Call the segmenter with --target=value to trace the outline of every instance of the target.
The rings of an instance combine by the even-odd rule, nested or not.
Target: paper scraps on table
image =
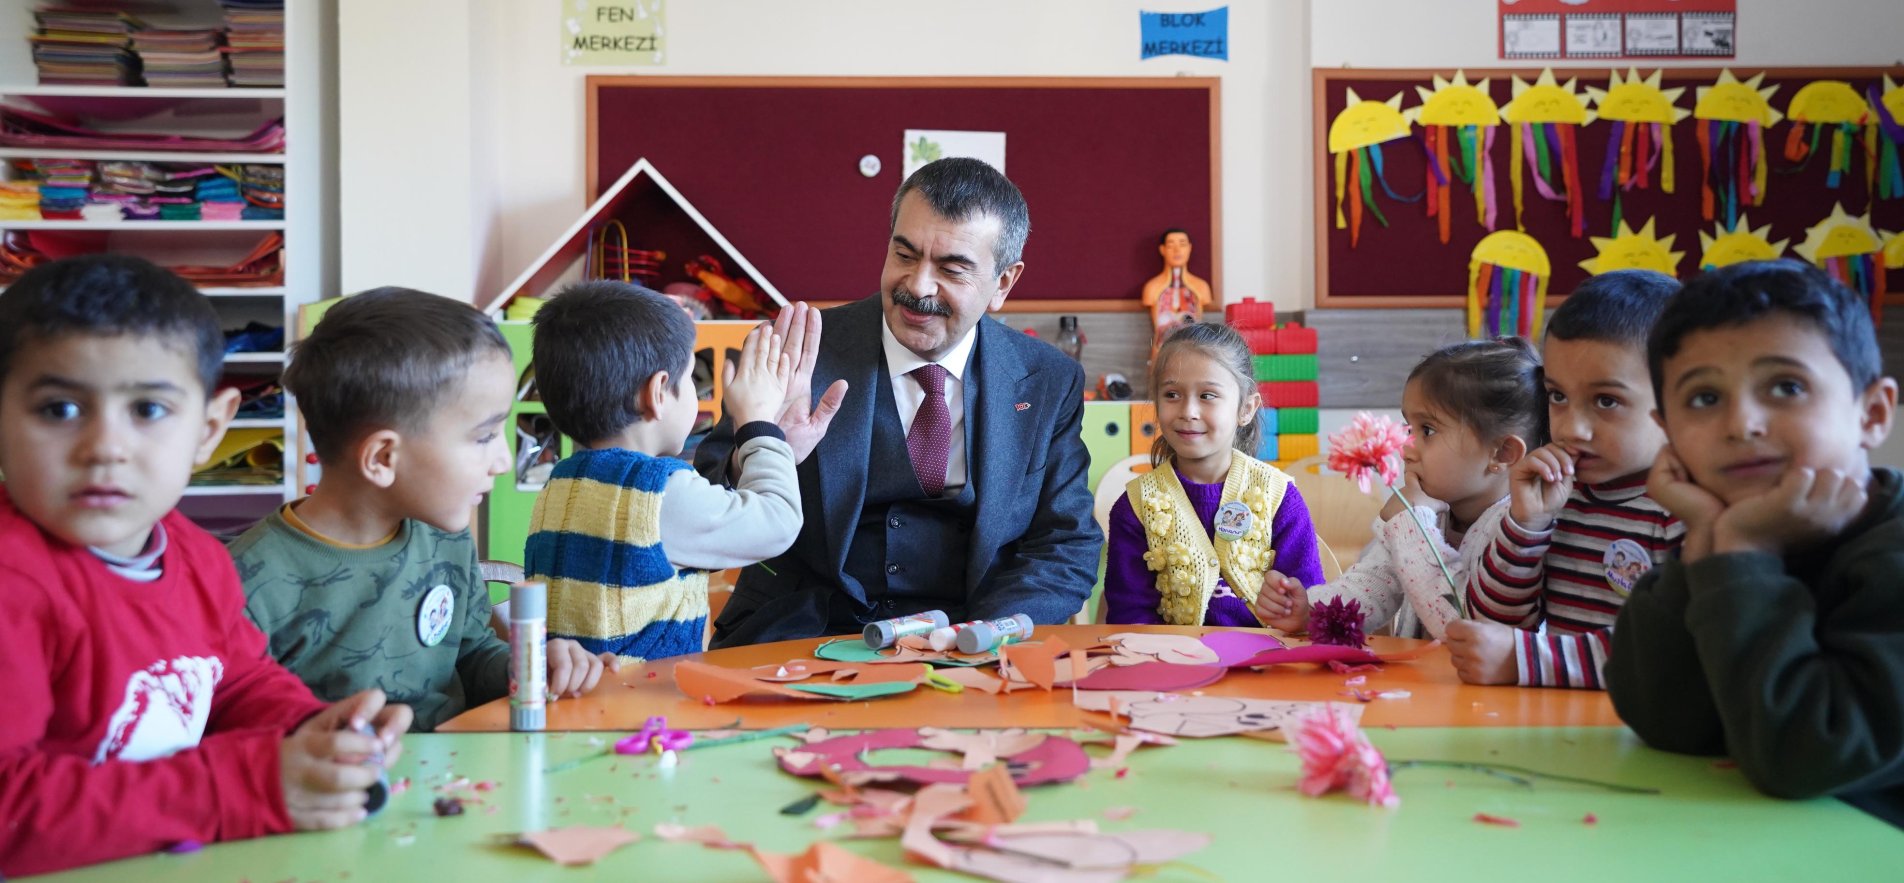
[[[969,689],[977,689],[995,695],[1006,689],[1007,682],[998,677],[976,668],[964,667],[949,667],[935,672],[936,677],[951,681]]]
[[[1268,636],[1239,632],[1217,632],[1203,636],[1204,641],[1211,644],[1218,654],[1220,664],[1231,668],[1254,667],[1282,664],[1304,663],[1364,665],[1406,661],[1418,658],[1440,644],[1437,640],[1403,652],[1377,654],[1361,648],[1314,644],[1292,647],[1282,646],[1279,640],[1276,646],[1269,646],[1263,639],[1274,640]]]
[[[784,772],[807,777],[825,776],[848,786],[880,781],[965,784],[972,776],[970,769],[903,764],[878,766],[867,762],[868,754],[885,749],[935,749],[962,755],[977,743],[948,736],[945,730],[884,729],[826,738],[797,748],[776,748],[774,752]],[[1028,734],[1021,740],[1009,730],[984,747],[1009,764],[1014,781],[1023,786],[1069,781],[1086,774],[1090,760],[1076,741],[1058,735]]]
[[[934,651],[920,636],[907,636],[900,639],[894,646],[880,650],[869,648],[861,638],[842,638],[824,642],[815,649],[815,656],[823,660],[879,664],[904,663],[925,663],[942,666],[981,666],[997,661],[997,653],[964,654],[953,651]]]
[[[622,847],[638,842],[640,835],[619,827],[577,827],[552,829],[520,835],[516,843],[535,849],[551,860],[566,866],[577,866],[591,864]]]
[[[1130,729],[1176,736],[1200,738],[1291,727],[1305,716],[1327,707],[1338,708],[1352,720],[1359,720],[1362,709],[1358,704],[1290,701],[1130,691],[1079,692],[1074,701],[1078,708],[1108,713],[1127,722]]]
[[[1055,685],[1057,658],[1066,655],[1071,647],[1060,638],[1051,638],[1038,642],[1010,644],[999,649],[1001,673],[1011,679],[1027,681],[1048,691]]]
[[[1117,665],[1131,665],[1149,661],[1188,665],[1209,665],[1218,663],[1218,656],[1213,648],[1194,635],[1119,633],[1106,636],[1103,640],[1111,645],[1116,654],[1112,662]]]
[[[796,660],[780,666],[764,666],[753,669],[734,669],[683,660],[674,665],[674,679],[681,692],[691,698],[699,697],[714,703],[725,703],[756,696],[807,699],[827,697],[849,700],[860,700],[908,692],[916,688],[932,671],[924,664],[882,665]],[[832,679],[808,683],[793,683],[798,679],[810,678],[830,674]]]
[[[1153,830],[1103,834],[1091,820],[1051,823],[990,825],[970,820],[972,797],[953,785],[928,785],[915,795],[900,843],[915,861],[1006,883],[1108,883],[1123,879],[1140,867],[1173,861],[1209,845],[1208,835],[1181,831]],[[944,831],[944,839],[933,832]]]
[[[1521,825],[1517,820],[1507,817],[1494,815],[1478,811],[1473,817],[1473,822],[1504,827],[1516,828]]]
[[[1143,691],[1162,692],[1196,689],[1216,682],[1224,677],[1229,669],[1219,665],[1176,664],[1157,661],[1149,661],[1131,665],[1102,668],[1071,684],[1080,690],[1099,691]]]
[[[768,852],[749,845],[745,850],[756,859],[773,883],[905,883],[911,883],[914,878],[906,872],[858,855],[832,842],[818,840],[804,852],[796,855]]]

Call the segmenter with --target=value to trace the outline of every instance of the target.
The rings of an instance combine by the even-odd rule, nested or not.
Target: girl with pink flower
[[[1110,514],[1104,598],[1105,622],[1258,627],[1265,618],[1288,616],[1304,603],[1302,587],[1322,581],[1317,539],[1306,505],[1288,475],[1250,455],[1258,441],[1260,397],[1253,382],[1249,347],[1235,330],[1221,324],[1195,323],[1176,328],[1165,340],[1154,358],[1151,381],[1160,432],[1152,454],[1153,470],[1132,480]]]
[[[1457,343],[1431,354],[1413,369],[1404,388],[1402,412],[1411,433],[1398,447],[1403,486],[1382,511],[1371,541],[1355,564],[1331,583],[1309,587],[1306,602],[1286,616],[1268,620],[1269,625],[1292,632],[1307,629],[1310,606],[1339,599],[1359,602],[1368,632],[1386,629],[1396,636],[1442,638],[1447,623],[1463,617],[1454,586],[1466,586],[1465,575],[1478,566],[1507,508],[1509,469],[1527,453],[1545,443],[1545,401],[1536,353],[1522,338]],[[1332,455],[1346,444],[1376,444],[1381,439],[1346,438],[1331,438]]]

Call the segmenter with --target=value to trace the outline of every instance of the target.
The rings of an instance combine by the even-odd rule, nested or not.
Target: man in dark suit
[[[805,526],[787,553],[743,571],[732,598],[715,624],[713,646],[722,647],[859,631],[866,622],[940,608],[955,622],[1023,613],[1042,624],[1060,623],[1081,609],[1094,584],[1101,540],[1086,482],[1088,455],[1080,437],[1084,376],[1078,363],[984,314],[1001,306],[1023,273],[1022,249],[1029,230],[1028,210],[1017,187],[984,162],[956,157],[926,165],[906,180],[895,197],[879,294],[824,312],[825,333],[801,390],[822,402],[813,416],[795,402],[782,422],[798,456],[822,434],[798,467]],[[735,428],[724,420],[696,450],[696,466],[711,478],[726,477]]]

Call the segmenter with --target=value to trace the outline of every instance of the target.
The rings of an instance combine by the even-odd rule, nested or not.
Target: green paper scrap
[[[860,663],[884,661],[891,658],[880,651],[866,646],[862,639],[842,638],[824,642],[815,651],[815,657],[825,660]],[[951,658],[918,660],[933,665],[972,667],[988,664],[995,661],[995,656],[977,659],[965,659]]]
[[[903,682],[893,682],[864,684],[848,683],[822,684],[786,684],[790,689],[831,697],[850,700],[860,700],[884,697],[909,692],[916,688],[917,683]]]
[[[817,793],[812,793],[783,807],[778,812],[783,815],[797,816],[806,814],[816,807],[822,797]]]

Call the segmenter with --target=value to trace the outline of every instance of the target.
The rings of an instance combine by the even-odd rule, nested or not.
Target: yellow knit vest
[[[1156,582],[1161,595],[1159,611],[1168,624],[1202,625],[1219,573],[1239,597],[1252,606],[1275,559],[1270,524],[1291,480],[1287,474],[1255,458],[1237,453],[1225,480],[1219,506],[1240,500],[1251,512],[1250,527],[1234,542],[1218,534],[1213,542],[1197,515],[1173,467],[1168,462],[1130,481],[1126,490],[1135,513],[1145,528],[1148,545],[1144,558],[1149,569],[1157,573]]]

